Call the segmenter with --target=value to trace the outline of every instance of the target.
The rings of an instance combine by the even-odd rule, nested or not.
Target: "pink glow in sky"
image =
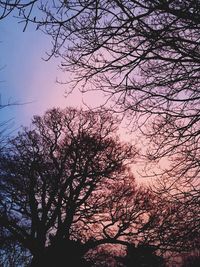
[[[30,126],[32,115],[42,115],[48,108],[55,107],[63,107],[70,106],[79,107],[83,106],[82,100],[88,104],[91,108],[100,105],[104,101],[101,95],[93,93],[94,94],[88,93],[83,95],[76,89],[71,96],[65,97],[65,90],[68,89],[66,85],[60,85],[56,82],[56,78],[66,81],[69,77],[67,77],[67,73],[63,73],[58,69],[59,60],[53,59],[47,62],[41,59],[45,58],[46,52],[51,50],[51,41],[48,36],[41,32],[34,29],[31,24],[24,33],[23,30],[23,25],[18,23],[16,19],[10,18],[0,21],[0,67],[4,67],[0,72],[0,93],[2,103],[12,102],[23,103],[28,103],[23,105],[11,106],[0,111],[0,122],[12,119],[13,124],[12,128],[15,134],[19,129],[21,125],[26,126]],[[123,140],[130,141],[134,139],[127,130],[126,125],[120,129],[120,134]],[[137,172],[141,167],[139,162],[138,168],[134,168],[134,172],[137,177]]]
[[[13,128],[14,133],[18,131],[20,126],[30,126],[32,115],[41,115],[49,108],[56,106],[64,107],[69,106],[81,107],[83,104],[82,100],[92,107],[98,106],[103,100],[100,95],[94,93],[90,93],[82,95],[77,89],[71,95],[66,98],[65,95],[65,90],[68,89],[66,85],[60,85],[56,82],[56,78],[66,81],[69,77],[67,77],[67,73],[63,73],[58,69],[59,60],[53,59],[47,62],[41,59],[46,57],[45,56],[46,51],[50,51],[51,45],[51,41],[48,36],[41,32],[34,29],[32,25],[29,26],[25,32],[23,32],[23,25],[18,23],[16,19],[10,18],[0,21],[0,66],[6,66],[0,72],[0,85],[0,92],[3,104],[10,100],[10,102],[29,103],[24,105],[12,106],[1,110],[0,115],[0,122],[6,120],[13,119]],[[126,127],[120,129],[120,133],[123,140],[130,140],[131,136],[126,131]]]

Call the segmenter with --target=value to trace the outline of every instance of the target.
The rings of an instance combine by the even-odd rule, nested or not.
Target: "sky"
[[[42,115],[48,109],[52,107],[59,107],[63,108],[67,106],[73,106],[78,108],[83,106],[83,102],[92,107],[97,107],[105,101],[99,93],[95,93],[81,94],[77,88],[71,95],[66,98],[66,90],[69,86],[56,83],[56,79],[64,81],[69,80],[68,74],[60,71],[59,66],[59,58],[46,61],[42,59],[46,57],[46,52],[51,50],[51,38],[40,31],[36,31],[33,25],[29,25],[25,32],[23,32],[23,24],[21,24],[15,19],[10,17],[1,21],[0,22],[0,92],[2,104],[11,103],[17,103],[8,107],[0,110],[0,122],[11,120],[9,131],[14,135],[20,130],[21,126],[30,126],[33,115]],[[126,128],[126,124],[120,128],[120,135],[123,140],[131,142],[132,137]]]
[[[49,61],[42,60],[46,57],[46,52],[50,51],[51,47],[51,42],[50,37],[38,30],[36,32],[34,25],[29,25],[24,33],[23,30],[23,25],[17,19],[10,17],[1,21],[0,22],[0,88],[1,104],[12,103],[18,104],[14,106],[13,105],[0,111],[0,122],[12,119],[13,129],[18,129],[21,125],[26,126],[30,125],[33,115],[41,115],[49,108],[56,106],[64,107],[69,106],[79,107],[83,105],[83,100],[94,107],[98,103],[96,95],[83,96],[77,89],[71,95],[66,98],[66,93],[67,85],[61,85],[56,83],[56,79],[64,81],[68,80],[68,74],[61,72],[58,66],[59,64],[59,59],[54,58]]]
[[[46,57],[46,52],[50,51],[51,47],[51,40],[49,36],[38,30],[36,31],[33,25],[29,25],[24,33],[23,30],[23,24],[18,21],[14,18],[10,17],[0,21],[0,95],[2,104],[11,103],[17,103],[8,107],[0,110],[0,124],[4,121],[10,121],[7,133],[11,133],[11,136],[16,135],[22,126],[30,126],[33,115],[42,115],[48,109],[54,107],[59,107],[63,108],[68,106],[72,106],[77,108],[84,107],[83,102],[92,108],[97,107],[105,101],[99,92],[93,93],[90,92],[83,95],[77,88],[70,96],[66,97],[66,91],[69,87],[67,84],[63,85],[58,84],[55,80],[68,81],[70,76],[65,72],[64,74],[59,68],[59,58],[52,58],[49,62],[42,59]],[[151,182],[151,179],[146,178],[138,179],[144,171],[145,166],[144,161],[137,157],[131,169],[138,182]],[[130,134],[125,122],[121,125],[119,133],[122,141],[127,141],[134,144],[136,143],[135,134]],[[136,146],[140,148],[140,140]],[[144,147],[144,139],[142,143]]]

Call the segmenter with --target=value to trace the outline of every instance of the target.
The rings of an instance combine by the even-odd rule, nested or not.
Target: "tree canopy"
[[[34,1],[34,6],[39,8],[40,13],[30,11],[30,7],[24,7],[19,16],[23,17],[26,23],[31,22],[35,24],[53,38],[53,46],[49,56],[60,55],[63,69],[72,73],[73,81],[84,90],[101,90],[107,93],[108,97],[112,99],[116,105],[112,107],[128,115],[134,126],[138,126],[151,142],[152,146],[149,152],[151,159],[157,159],[167,156],[173,156],[173,169],[177,171],[173,175],[185,176],[191,180],[191,172],[194,178],[198,176],[199,170],[198,158],[199,150],[198,142],[199,136],[199,64],[200,60],[199,47],[199,34],[200,22],[198,1],[161,0],[151,1],[147,0],[131,1],[116,0],[110,1],[105,0],[101,1],[50,1],[38,1]]]
[[[112,101],[112,109],[128,116],[135,128],[140,129],[149,142],[146,154],[148,160],[156,162],[167,157],[171,160],[170,167],[161,172],[161,177],[158,197],[160,201],[149,191],[143,188],[137,191],[130,181],[134,179],[126,167],[126,162],[132,158],[135,151],[112,136],[116,125],[112,118],[103,113],[99,114],[79,112],[71,109],[67,113],[56,110],[47,112],[44,117],[35,117],[33,122],[34,130],[26,129],[10,142],[8,151],[1,155],[1,181],[2,185],[1,198],[1,224],[8,235],[13,236],[34,254],[34,244],[43,251],[52,251],[53,244],[60,243],[62,239],[79,242],[77,238],[82,234],[81,241],[87,248],[103,242],[126,242],[120,238],[130,239],[136,236],[143,240],[150,240],[164,249],[186,250],[190,245],[195,248],[199,246],[199,196],[200,190],[199,175],[199,75],[200,55],[199,51],[200,25],[200,6],[198,1],[160,0],[152,1],[148,0],[76,1],[45,1],[35,0],[26,2],[22,1],[0,1],[3,12],[0,16],[1,20],[15,10],[19,11],[18,15],[25,23],[25,30],[29,22],[34,24],[53,38],[53,46],[48,59],[54,56],[60,56],[62,68],[72,74],[73,84],[82,90],[100,90],[106,93]],[[95,241],[91,241],[91,237],[95,237]],[[94,233],[94,227],[99,230]]]
[[[64,110],[56,109],[49,110],[42,116],[34,116],[31,129],[25,129],[9,142],[7,149],[1,154],[0,167],[0,212],[1,239],[15,241],[30,252],[33,257],[31,266],[54,266],[71,260],[78,266],[85,263],[83,257],[89,250],[105,243],[127,245],[131,242],[136,243],[154,243],[158,238],[158,227],[160,223],[159,208],[155,208],[156,198],[149,189],[136,186],[134,178],[126,164],[133,162],[136,151],[134,147],[129,144],[121,143],[115,133],[117,129],[117,120],[104,111],[99,112],[81,111],[70,108]],[[73,256],[74,249],[77,257]]]
[[[195,177],[199,170],[198,158],[199,150],[198,144],[199,132],[199,64],[200,60],[199,47],[199,1],[160,0],[152,1],[147,0],[131,1],[114,0],[108,1],[46,1],[35,0],[26,2],[22,1],[1,1],[3,13],[2,18],[12,10],[19,10],[18,15],[25,23],[25,28],[32,22],[53,38],[53,46],[49,56],[55,55],[61,58],[63,69],[72,73],[73,81],[86,90],[101,90],[107,93],[114,101],[116,109],[128,114],[135,125],[137,124],[146,135],[155,149],[148,150],[152,158],[156,159],[173,155],[173,169],[177,170],[175,174],[186,176],[191,179],[191,171]],[[180,161],[188,163],[180,165]]]

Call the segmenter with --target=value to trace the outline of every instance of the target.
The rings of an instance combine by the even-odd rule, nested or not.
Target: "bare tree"
[[[150,145],[147,154],[150,160],[158,160],[164,157],[171,157],[171,169],[164,170],[163,181],[167,181],[162,188],[162,192],[169,193],[179,204],[187,194],[185,207],[188,213],[192,203],[198,203],[199,193],[199,64],[200,60],[199,47],[199,1],[159,0],[153,1],[143,0],[124,1],[118,0],[108,1],[52,1],[40,2],[40,10],[44,12],[44,18],[33,17],[21,12],[26,22],[31,21],[35,23],[48,34],[52,36],[54,43],[50,56],[59,55],[62,59],[62,67],[67,71],[71,71],[75,82],[82,86],[84,90],[99,89],[109,94],[110,98],[114,100],[116,111],[125,112],[149,139]],[[173,181],[181,179],[179,186]],[[194,223],[198,223],[198,219],[193,219]],[[197,218],[200,212],[196,210]],[[169,177],[173,178],[170,183]]]
[[[99,89],[107,93],[109,98],[113,99],[117,110],[128,114],[134,126],[138,126],[149,139],[153,145],[148,152],[151,159],[159,159],[163,157],[173,155],[173,164],[172,169],[176,170],[176,174],[187,177],[191,180],[191,171],[195,178],[199,172],[199,148],[198,144],[199,134],[199,66],[200,62],[199,45],[200,32],[199,1],[160,0],[152,1],[147,0],[131,1],[114,0],[110,1],[102,1],[92,0],[90,1],[53,1],[40,2],[39,8],[44,14],[34,18],[26,12],[22,13],[26,22],[31,21],[48,34],[52,36],[54,44],[49,56],[58,55],[62,58],[62,68],[72,73],[73,79],[84,90]]]
[[[177,234],[183,232],[184,225],[188,226],[190,222],[186,223],[186,214],[180,212],[180,217],[176,214],[178,205],[154,193],[150,189],[136,185],[135,180],[128,167],[129,163],[134,162],[137,151],[129,144],[121,143],[116,135],[118,125],[117,120],[104,110],[96,112],[88,111],[78,111],[74,109],[68,108],[64,110],[54,109],[47,111],[43,117],[35,116],[31,129],[25,129],[9,142],[7,149],[1,154],[0,167],[0,207],[1,213],[0,218],[1,240],[4,245],[1,250],[1,255],[10,255],[19,255],[19,251],[24,251],[23,257],[32,255],[32,266],[55,266],[55,264],[63,264],[68,261],[72,261],[75,266],[88,266],[86,260],[91,258],[87,256],[90,251],[107,244],[126,247],[130,245],[134,247],[142,246],[152,246],[157,253],[162,254],[168,251],[187,251],[189,242],[184,239],[184,232],[179,239]],[[184,223],[180,229],[180,221],[185,218]],[[8,254],[9,248],[12,253]]]
[[[28,4],[37,4],[41,12],[38,16],[31,12],[24,6],[21,14],[27,25],[29,21],[34,23],[53,38],[53,47],[49,56],[58,55],[62,58],[62,68],[72,73],[73,81],[81,86],[83,90],[98,89],[106,92],[116,105],[114,107],[119,111],[127,113],[135,126],[139,126],[149,139],[153,145],[149,151],[150,159],[159,159],[165,156],[173,156],[173,164],[172,169],[177,170],[176,175],[186,176],[191,180],[191,171],[195,178],[199,172],[198,156],[199,152],[198,140],[199,136],[199,64],[200,60],[199,47],[199,20],[199,2],[191,0],[182,1],[176,0],[161,0],[151,1],[147,0],[131,1],[114,0],[110,1],[99,1],[95,0],[87,1],[61,1],[33,1]],[[185,163],[180,165],[180,158]]]
[[[33,255],[32,266],[54,266],[72,260],[76,266],[87,264],[84,257],[89,251],[105,244],[129,246],[152,246],[154,250],[160,253],[190,251],[192,243],[194,249],[198,246],[199,232],[198,206],[198,201],[194,204],[194,194],[186,195],[185,199],[180,198],[178,203],[177,193],[175,199],[164,190],[159,196],[147,188],[137,186],[127,164],[133,161],[136,151],[131,145],[121,144],[115,134],[117,127],[117,121],[105,112],[86,112],[69,109],[64,110],[52,109],[45,113],[43,117],[35,116],[31,130],[25,129],[16,138],[12,139],[1,155],[0,166],[0,197],[1,261],[6,263],[23,261]],[[73,257],[75,250],[77,258]]]
[[[89,250],[105,243],[128,245],[130,241],[147,243],[151,238],[147,233],[159,222],[156,218],[152,193],[147,189],[137,188],[134,183],[134,179],[126,167],[127,163],[131,162],[136,152],[132,146],[120,143],[118,139],[114,134],[117,129],[116,120],[103,111],[99,113],[78,111],[74,109],[67,109],[63,111],[53,108],[42,117],[36,116],[33,121],[33,125],[31,130],[26,129],[10,142],[8,150],[1,155],[0,168],[1,184],[0,207],[1,211],[0,220],[1,228],[8,234],[8,238],[12,238],[33,254],[32,266],[44,266],[45,264],[55,266],[56,262],[62,265],[63,260],[73,260],[75,264],[83,264],[83,256]],[[76,257],[72,256],[75,249]]]
[[[31,14],[34,6],[39,1],[37,0],[32,0],[28,1],[20,0],[6,0],[4,1],[0,1],[0,20],[4,19],[10,15],[14,13],[12,12],[18,12],[14,14],[20,16],[23,14],[25,14],[28,19]]]

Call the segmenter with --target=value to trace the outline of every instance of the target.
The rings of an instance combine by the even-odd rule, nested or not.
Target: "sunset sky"
[[[23,32],[23,24],[13,18],[9,17],[9,19],[2,20],[0,23],[0,65],[2,69],[0,72],[0,86],[1,102],[4,104],[8,102],[21,103],[28,103],[23,105],[12,106],[0,111],[0,121],[13,119],[13,129],[18,129],[22,125],[29,125],[31,121],[31,117],[36,114],[41,114],[47,109],[54,106],[62,106],[60,107],[71,106],[79,107],[82,105],[83,95],[77,90],[69,97],[65,98],[65,90],[67,89],[67,85],[62,86],[56,83],[56,78],[63,81],[67,81],[67,73],[63,73],[58,69],[59,61],[54,58],[47,62],[42,59],[46,57],[46,51],[50,51],[51,45],[51,41],[49,37],[40,31],[36,31],[32,25],[29,25],[25,32]],[[94,106],[97,101],[94,96],[84,96],[84,101]]]
[[[55,107],[60,107],[73,106],[78,108],[82,106],[84,107],[83,102],[92,107],[99,107],[97,106],[105,101],[100,93],[93,93],[81,94],[77,88],[71,95],[66,98],[66,90],[70,87],[66,85],[61,85],[56,82],[56,78],[63,81],[69,80],[68,74],[60,71],[59,67],[60,60],[54,58],[49,61],[41,59],[46,57],[46,51],[50,51],[51,47],[51,41],[49,37],[40,31],[36,31],[33,25],[29,25],[25,32],[23,32],[23,24],[16,19],[9,17],[10,18],[0,21],[0,64],[1,68],[0,75],[0,92],[2,104],[11,103],[18,103],[19,105],[12,106],[0,110],[0,122],[11,120],[10,127],[11,131],[14,135],[19,131],[21,126],[30,126],[33,115],[42,115],[48,108]],[[121,138],[126,141],[131,140],[133,136],[126,130],[126,122],[120,129]]]
[[[83,267],[108,266],[116,267],[143,266],[162,267],[193,267],[200,266],[200,118],[200,31],[200,9],[195,1],[159,0],[155,1],[133,0],[122,1],[54,0],[0,0],[0,266],[62,267],[66,265]]]

